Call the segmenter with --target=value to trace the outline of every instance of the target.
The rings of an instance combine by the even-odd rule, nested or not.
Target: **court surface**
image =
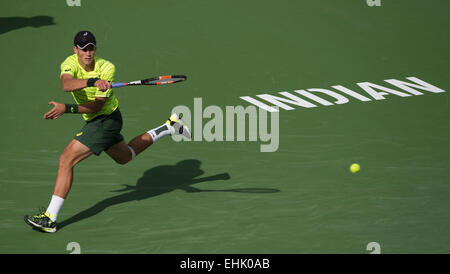
[[[366,248],[371,241],[378,243],[382,253],[450,253],[450,192],[449,53],[450,1],[381,0],[381,6],[369,7],[365,0],[238,1],[174,0],[136,1],[81,0],[81,6],[70,7],[65,1],[32,1],[16,0],[0,2],[0,44],[2,95],[0,106],[2,126],[0,148],[0,253],[71,253],[66,248],[70,242],[79,243],[82,253],[275,253],[370,253]],[[84,123],[80,115],[65,115],[54,121],[43,120],[43,114],[50,109],[49,101],[73,103],[72,95],[62,92],[59,76],[61,62],[72,53],[73,35],[84,28],[97,35],[98,55],[116,64],[116,81],[131,81],[164,74],[186,74],[188,81],[166,86],[128,87],[115,90],[124,120],[123,134],[126,140],[162,124],[175,106],[185,106],[194,113],[195,98],[201,98],[202,110],[212,105],[225,112],[227,106],[252,106],[240,97],[248,96],[271,105],[257,96],[262,94],[283,97],[280,92],[286,91],[316,105],[310,108],[287,103],[293,110],[279,109],[279,146],[275,152],[260,152],[262,140],[251,141],[247,134],[244,141],[207,141],[176,142],[170,138],[163,139],[125,166],[119,166],[104,153],[89,158],[76,166],[72,189],[58,217],[59,231],[53,234],[38,233],[24,223],[23,216],[48,206],[56,177],[59,155]],[[438,93],[420,90],[423,95],[400,96],[389,93],[383,101],[372,98],[357,83],[367,82],[408,93],[384,81],[391,78],[410,83],[405,77],[415,77],[445,91]],[[340,85],[372,99],[364,102],[348,95],[349,102],[342,104],[323,105],[293,92],[315,88],[333,90],[334,85]],[[356,161],[362,169],[354,175],[348,167]],[[196,124],[202,131],[212,116]],[[323,94],[316,95],[332,103],[336,100]]]

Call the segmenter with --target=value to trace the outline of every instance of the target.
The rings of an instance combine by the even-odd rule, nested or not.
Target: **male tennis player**
[[[36,215],[23,217],[26,223],[45,232],[56,232],[56,222],[57,216],[71,188],[73,177],[73,169],[76,164],[93,154],[98,155],[104,151],[119,164],[125,164],[162,137],[174,134],[181,134],[190,139],[191,135],[189,130],[179,118],[177,114],[172,114],[166,123],[136,137],[127,144],[120,132],[122,128],[122,117],[118,107],[118,100],[114,95],[111,84],[114,80],[115,72],[115,67],[111,62],[95,56],[96,50],[96,39],[90,31],[80,31],[75,35],[73,50],[75,54],[68,57],[61,65],[61,72],[60,77],[63,91],[72,93],[76,104],[64,104],[52,101],[48,103],[54,106],[50,111],[44,114],[44,118],[54,120],[66,113],[81,114],[86,123],[64,150],[60,157],[57,177],[52,198],[47,209],[43,209]]]

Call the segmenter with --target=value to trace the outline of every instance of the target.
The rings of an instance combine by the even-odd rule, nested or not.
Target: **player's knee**
[[[75,162],[74,159],[69,153],[64,152],[60,155],[59,162],[59,167],[62,168],[71,168],[73,167]]]
[[[120,157],[117,157],[113,160],[117,161],[115,162],[121,165],[124,165],[131,161],[136,155],[134,150],[132,147],[128,146],[129,151],[127,151],[121,154]]]
[[[124,165],[128,163],[131,159],[131,156],[130,159],[124,158],[114,159],[116,163],[118,163],[120,165]]]

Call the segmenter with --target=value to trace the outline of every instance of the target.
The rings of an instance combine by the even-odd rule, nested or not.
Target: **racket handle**
[[[112,83],[111,86],[113,88],[123,87],[127,85],[127,83],[123,82],[125,83]]]

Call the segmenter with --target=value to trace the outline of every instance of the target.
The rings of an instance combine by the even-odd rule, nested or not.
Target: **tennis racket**
[[[142,80],[128,82],[112,83],[110,87],[114,88],[129,86],[148,85],[159,85],[170,84],[180,82],[186,80],[187,80],[187,76],[181,75],[164,75],[166,76],[161,76],[149,78]]]

